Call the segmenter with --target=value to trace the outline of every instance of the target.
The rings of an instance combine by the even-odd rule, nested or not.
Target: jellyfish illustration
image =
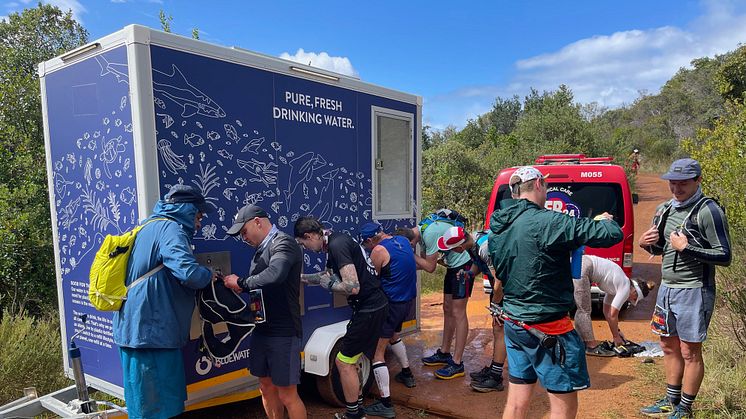
[[[171,173],[176,174],[178,170],[186,171],[186,165],[183,160],[182,155],[178,155],[172,150],[171,146],[171,142],[165,139],[161,139],[158,143],[158,147],[161,157],[165,164],[167,168]]]

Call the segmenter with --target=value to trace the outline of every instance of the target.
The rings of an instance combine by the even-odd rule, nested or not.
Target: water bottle
[[[579,248],[572,252],[571,257],[571,270],[572,278],[576,280],[581,279],[582,265],[582,256],[584,252],[584,246],[580,246]]]

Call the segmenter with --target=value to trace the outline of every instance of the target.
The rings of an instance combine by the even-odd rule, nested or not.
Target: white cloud
[[[684,28],[665,26],[645,30],[635,29],[581,39],[565,46],[558,50],[517,61],[512,82],[507,86],[468,87],[449,93],[447,98],[433,98],[435,103],[442,102],[442,106],[448,106],[449,100],[471,97],[472,107],[479,109],[476,113],[452,122],[462,127],[468,118],[473,118],[489,110],[495,98],[494,92],[505,92],[499,96],[525,95],[531,86],[540,90],[555,90],[561,83],[571,87],[577,101],[583,103],[597,102],[603,106],[616,107],[630,103],[636,99],[641,91],[654,93],[682,67],[688,67],[693,59],[720,54],[733,50],[746,40],[746,12],[737,11],[730,2],[705,1],[703,15],[691,22]],[[433,122],[435,126],[446,124]]]
[[[83,24],[82,15],[87,12],[86,8],[77,0],[45,0],[44,3],[50,4],[56,6],[65,12],[71,10],[74,18],[80,23]]]
[[[293,61],[300,63],[354,77],[359,77],[358,73],[354,68],[350,60],[346,57],[339,57],[331,56],[325,52],[318,53],[312,52],[307,52],[300,48],[293,56],[284,51],[280,56],[280,58]]]
[[[77,0],[40,0],[44,3],[56,6],[64,12],[71,10],[74,18],[80,23],[83,24],[82,15],[87,12],[86,8]],[[20,5],[17,1],[6,3],[5,5],[9,12],[21,12],[21,9],[31,7],[36,7],[37,2],[38,0],[20,0]],[[34,2],[34,4],[30,3]]]

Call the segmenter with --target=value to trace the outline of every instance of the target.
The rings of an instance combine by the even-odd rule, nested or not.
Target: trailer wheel
[[[342,344],[338,341],[331,351],[329,360],[330,368],[329,375],[322,377],[316,377],[316,384],[320,395],[324,401],[333,406],[345,407],[345,401],[341,382],[335,360]],[[367,394],[373,382],[372,363],[370,359],[362,354],[357,363],[359,381],[362,383],[363,395]]]

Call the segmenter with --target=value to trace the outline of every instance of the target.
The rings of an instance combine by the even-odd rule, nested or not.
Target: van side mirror
[[[639,195],[637,193],[633,193],[632,196],[632,200],[633,204],[638,204],[639,200]]]

